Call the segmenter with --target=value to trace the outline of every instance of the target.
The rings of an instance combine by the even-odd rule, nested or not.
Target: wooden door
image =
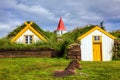
[[[101,43],[93,43],[93,61],[102,61],[102,52],[101,47]]]

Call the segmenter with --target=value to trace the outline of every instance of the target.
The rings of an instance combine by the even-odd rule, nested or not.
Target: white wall
[[[92,45],[91,47],[92,43],[92,37],[90,36],[88,36],[84,38],[81,40],[81,60],[86,61],[92,61],[92,57],[93,59],[92,55],[93,51],[92,53]]]
[[[67,31],[60,30],[56,32],[58,33],[56,34],[61,35],[67,32]]]
[[[23,35],[33,35],[33,42],[36,43],[38,41],[43,41],[39,39],[32,31],[28,29],[28,30],[25,31],[16,41],[16,43],[24,43],[25,41],[25,36]]]
[[[102,37],[102,60],[105,61],[110,61],[112,58],[112,47],[114,43],[114,40],[104,34],[97,30],[94,31],[85,37],[81,40],[81,60],[86,61],[93,61],[93,51],[92,36],[95,35],[101,35]]]
[[[112,60],[112,49],[114,42],[114,40],[110,38],[109,37],[104,35],[103,39],[101,40],[103,40],[102,45],[102,52],[103,54],[102,55],[103,61],[108,61]]]

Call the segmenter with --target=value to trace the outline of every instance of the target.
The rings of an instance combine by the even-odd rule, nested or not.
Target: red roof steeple
[[[60,18],[59,23],[57,29],[58,30],[66,30],[66,29],[63,22],[62,18]]]

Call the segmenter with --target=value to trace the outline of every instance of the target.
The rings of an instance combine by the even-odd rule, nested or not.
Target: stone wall
[[[32,51],[33,50],[29,51],[30,50],[24,51],[14,51],[8,50],[10,51],[5,50],[7,51],[1,50],[0,51],[0,58],[11,58],[16,57],[14,58],[21,57],[47,57],[51,58],[58,57],[59,51],[53,50],[49,49],[51,50],[47,50],[35,51],[34,50]]]
[[[120,40],[114,40],[114,46],[113,50],[114,54],[114,58],[117,58],[115,59],[120,58]]]
[[[72,44],[71,44],[68,49],[67,51],[67,55],[66,58],[69,59],[76,59],[76,58],[80,60],[81,60],[81,53],[80,48],[80,44],[76,43]]]

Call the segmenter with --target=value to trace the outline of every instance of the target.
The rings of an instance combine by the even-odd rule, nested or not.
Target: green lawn
[[[62,70],[67,66],[70,61],[70,60],[61,59],[51,58],[0,58],[0,80],[120,80],[120,61],[101,62],[84,62],[80,61],[80,62],[82,66],[82,70],[76,70],[77,72],[77,74],[72,76],[62,77],[63,78],[55,77],[53,75],[54,70]]]

